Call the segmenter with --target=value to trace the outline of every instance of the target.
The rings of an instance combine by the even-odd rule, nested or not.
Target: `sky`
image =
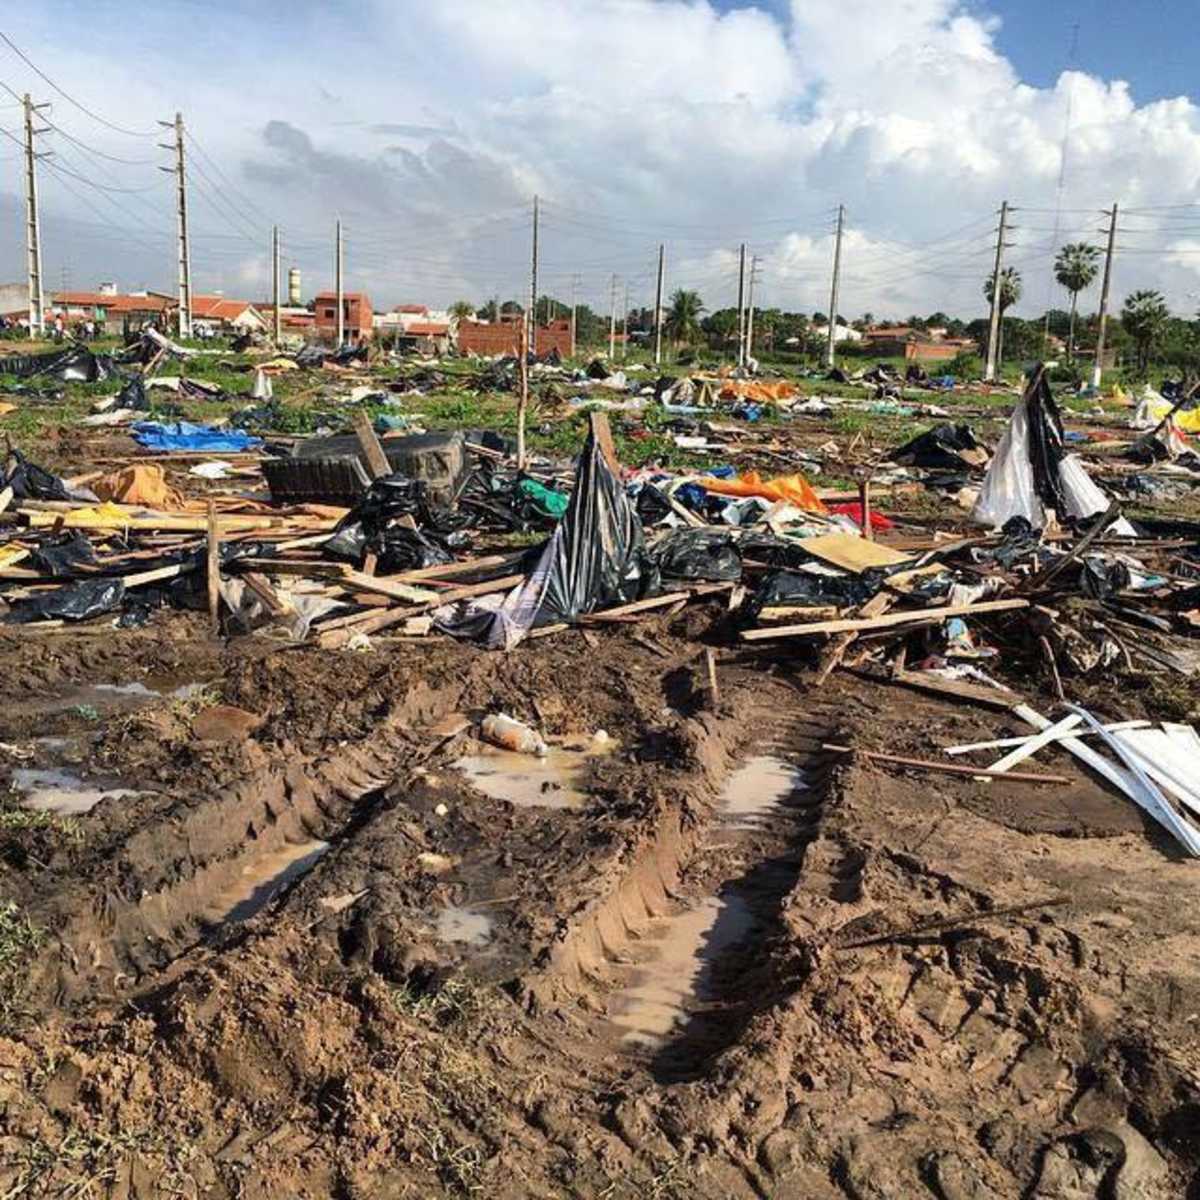
[[[598,308],[652,303],[658,245],[665,245],[667,291],[694,287],[710,310],[736,302],[738,245],[753,259],[756,303],[807,312],[828,309],[835,211],[846,206],[840,313],[892,318],[941,310],[967,318],[983,315],[982,280],[991,267],[999,202],[1015,206],[1004,260],[1022,273],[1021,316],[1067,302],[1051,276],[1054,253],[1065,241],[1103,242],[1104,210],[1120,203],[1113,299],[1154,286],[1182,313],[1200,308],[1200,101],[1189,68],[1200,48],[1193,12],[1180,0],[890,0],[437,0],[359,0],[339,7],[317,0],[161,0],[151,7],[92,0],[82,37],[76,0],[45,0],[37,6],[6,6],[0,29],[0,67],[0,282],[25,277],[20,93],[45,103],[38,170],[47,287],[175,288],[175,193],[162,119],[185,118],[194,289],[255,300],[270,294],[270,226],[280,225],[284,267],[300,267],[305,297],[332,285],[334,219],[345,223],[346,290],[368,291],[376,307],[528,296],[532,197],[539,198],[539,290]],[[1084,310],[1096,307],[1096,287],[1080,299]]]

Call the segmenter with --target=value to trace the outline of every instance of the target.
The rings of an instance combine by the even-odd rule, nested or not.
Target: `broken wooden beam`
[[[917,626],[940,623],[950,617],[961,616],[966,617],[989,613],[1027,608],[1031,605],[1027,599],[1012,599],[943,606],[938,608],[892,613],[876,617],[823,621],[764,629],[743,630],[740,637],[747,641],[830,633],[859,632],[910,625]]]
[[[932,772],[985,779],[992,778],[1026,782],[1065,785],[1074,782],[1069,777],[1051,774],[1009,771],[1001,774],[986,768],[980,768],[875,752],[832,743],[824,743],[821,748],[830,752],[846,754],[857,754],[872,762]]]

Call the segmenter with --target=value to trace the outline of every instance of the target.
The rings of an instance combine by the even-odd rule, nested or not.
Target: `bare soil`
[[[817,690],[801,653],[719,651],[720,706],[706,700],[702,644],[723,644],[727,615],[715,604],[629,629],[561,633],[500,657],[439,640],[357,655],[255,641],[211,642],[191,617],[166,615],[119,640],[70,634],[0,639],[12,700],[0,714],[0,739],[10,766],[62,767],[142,793],[104,800],[63,827],[0,828],[0,898],[17,904],[36,931],[0,1007],[0,1196],[393,1197],[998,1197],[1200,1197],[1200,884],[1164,834],[1052,750],[1035,767],[1072,776],[1069,788],[896,772],[823,749],[836,743],[932,758],[944,745],[1020,732],[1011,718],[843,674]],[[607,732],[617,749],[587,760],[582,807],[519,806],[486,796],[452,765],[470,746],[474,721],[491,709],[514,713],[559,739]],[[738,768],[762,755],[803,781],[740,818],[721,796]],[[300,868],[272,890],[268,870],[304,851]],[[94,690],[142,681],[149,695]]]

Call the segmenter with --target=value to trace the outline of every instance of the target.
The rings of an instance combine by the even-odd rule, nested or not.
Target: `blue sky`
[[[330,285],[334,217],[346,222],[348,279],[381,305],[525,293],[531,197],[542,196],[542,284],[559,295],[578,294],[606,310],[614,274],[636,303],[648,302],[659,241],[667,245],[668,285],[696,287],[710,308],[731,302],[739,242],[760,258],[761,300],[805,311],[827,308],[831,217],[840,202],[848,208],[843,307],[894,317],[936,309],[977,316],[1000,200],[1021,208],[1010,258],[1026,279],[1020,313],[1062,300],[1052,281],[1053,254],[1065,240],[1095,239],[1099,210],[1119,201],[1125,211],[1114,288],[1160,287],[1176,305],[1193,308],[1200,288],[1200,110],[1190,92],[1197,49],[1195,5],[1176,0],[757,0],[359,0],[340,6],[317,0],[160,0],[152,6],[93,0],[82,37],[79,0],[45,0],[0,10],[0,26],[52,80],[109,122],[141,130],[181,109],[194,142],[190,180],[196,287],[257,299],[267,292],[270,224],[281,224],[286,264],[301,267],[307,292]],[[174,286],[173,195],[153,138],[128,138],[74,107],[1,45],[0,83],[53,103],[40,176],[47,278],[85,288],[105,278],[124,286]],[[0,134],[0,282],[23,276],[22,208],[16,146]],[[0,129],[19,134],[19,113],[0,92]],[[1065,75],[1074,24],[1080,25],[1075,72]]]

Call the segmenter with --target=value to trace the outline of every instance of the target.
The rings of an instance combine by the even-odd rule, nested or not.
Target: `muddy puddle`
[[[721,824],[731,829],[753,829],[762,825],[766,819],[794,794],[808,787],[804,772],[794,764],[774,755],[763,755],[751,757],[734,771],[725,785],[718,804]]]
[[[328,841],[310,840],[301,843],[289,844],[256,856],[244,866],[234,882],[213,895],[203,914],[205,921],[215,926],[245,921],[255,916],[291,884],[306,874],[330,848]]]
[[[440,941],[478,947],[488,944],[492,938],[493,921],[490,916],[457,906],[448,906],[439,913],[436,922],[436,934]]]
[[[552,745],[546,755],[538,756],[505,750],[483,743],[475,743],[470,752],[455,761],[452,766],[467,778],[474,788],[492,798],[509,802],[517,806],[567,809],[583,807],[587,799],[586,780],[590,765],[598,757],[611,753],[616,744],[609,738]]]
[[[73,686],[57,694],[22,701],[22,712],[26,714],[51,715],[77,712],[81,715],[131,712],[159,700],[177,701],[190,699],[201,693],[209,685],[205,682],[185,681],[167,677],[148,677],[144,681],[93,683]]]
[[[645,965],[634,969],[630,983],[608,1010],[612,1022],[622,1033],[622,1043],[654,1050],[662,1048],[674,1033],[682,1032],[697,1006],[715,998],[712,986],[713,965],[719,956],[745,939],[754,927],[754,914],[745,900],[733,893],[722,897],[708,897],[681,913],[658,923],[641,944],[652,956]]]
[[[687,1073],[711,1046],[725,1037],[730,970],[721,963],[770,933],[781,900],[798,880],[804,847],[811,836],[815,775],[808,755],[783,744],[780,753],[761,753],[745,759],[728,777],[717,802],[707,850],[717,860],[728,860],[730,873],[705,896],[691,901],[671,915],[654,919],[629,947],[633,964],[618,968],[619,990],[608,1002],[608,1017],[624,1047],[652,1054],[655,1072],[674,1077]]]
[[[20,768],[12,772],[10,787],[21,795],[23,806],[30,809],[49,812],[62,816],[78,816],[88,812],[103,800],[123,798],[145,794],[134,789],[117,786],[99,787],[95,781],[87,780],[76,773],[62,768],[35,769],[31,768]]]

